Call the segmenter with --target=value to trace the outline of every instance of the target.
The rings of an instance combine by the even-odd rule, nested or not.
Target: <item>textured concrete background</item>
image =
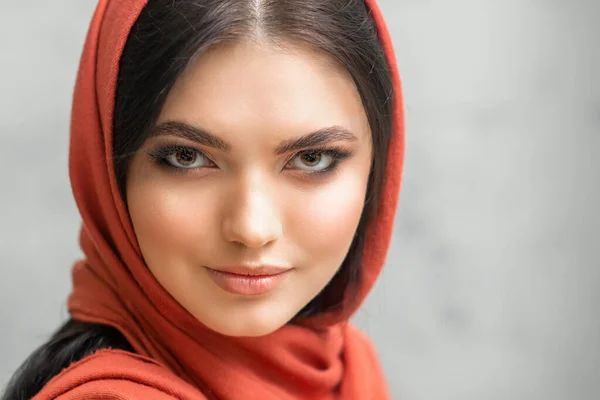
[[[404,83],[407,112],[407,165],[395,239],[383,279],[356,320],[377,342],[395,399],[428,400],[535,399],[556,400],[592,400],[600,397],[600,316],[596,309],[600,276],[599,246],[600,162],[595,153],[600,149],[600,51],[599,0],[565,0],[381,0],[393,34]],[[3,1],[0,19],[0,388],[18,364],[66,317],[65,298],[70,288],[69,265],[79,253],[75,237],[79,221],[67,179],[67,137],[71,90],[86,29],[95,0]]]

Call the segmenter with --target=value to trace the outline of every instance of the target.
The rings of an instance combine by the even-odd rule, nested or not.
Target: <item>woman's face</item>
[[[363,209],[371,161],[371,134],[359,94],[349,74],[325,55],[299,46],[288,52],[266,44],[242,43],[214,47],[194,62],[177,81],[169,94],[154,131],[130,163],[127,179],[127,202],[137,239],[146,263],[158,281],[181,305],[206,326],[222,334],[233,336],[257,336],[269,334],[287,323],[326,286],[339,268],[349,249]]]

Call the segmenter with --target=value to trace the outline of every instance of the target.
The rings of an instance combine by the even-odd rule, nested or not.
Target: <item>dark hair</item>
[[[346,68],[354,81],[363,103],[372,133],[373,159],[364,208],[355,237],[344,262],[327,286],[305,307],[297,314],[292,323],[313,315],[343,307],[345,293],[351,293],[360,286],[362,253],[367,224],[376,215],[387,159],[387,152],[391,135],[393,91],[391,78],[383,49],[377,35],[376,27],[363,0],[268,0],[258,1],[222,0],[203,0],[201,4],[193,0],[150,0],[131,30],[121,58],[115,103],[113,148],[115,173],[121,196],[125,199],[125,183],[128,163],[150,134],[171,87],[191,61],[216,44],[252,39],[266,40],[282,48],[289,44],[304,44],[329,55]],[[27,398],[38,392],[49,379],[71,363],[99,349],[109,347],[131,350],[123,336],[112,328],[70,320],[21,366],[13,378],[5,395],[4,400]]]
[[[39,392],[47,382],[73,362],[84,358],[99,349],[111,347],[129,351],[134,351],[124,337],[114,328],[105,325],[91,324],[70,320],[54,333],[49,341],[35,350],[17,370],[13,376],[3,396],[3,400],[29,400]]]

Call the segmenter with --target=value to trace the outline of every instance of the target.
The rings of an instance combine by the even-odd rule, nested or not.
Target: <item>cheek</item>
[[[163,179],[133,182],[128,186],[128,202],[132,221],[140,247],[149,266],[166,265],[167,259],[171,265],[178,265],[183,260],[200,251],[203,244],[214,242],[215,227],[212,227],[216,205],[211,203],[212,196],[206,196],[203,190],[174,182],[175,180]]]
[[[367,178],[364,176],[348,174],[339,178],[334,182],[325,185],[317,190],[307,193],[295,201],[289,203],[293,208],[293,217],[288,226],[288,232],[293,232],[292,236],[296,246],[301,247],[305,254],[319,263],[330,263],[337,268],[345,256],[354,236],[364,205]]]

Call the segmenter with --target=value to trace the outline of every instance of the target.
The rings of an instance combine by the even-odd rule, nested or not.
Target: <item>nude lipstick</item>
[[[247,296],[258,296],[269,292],[275,289],[281,285],[289,275],[291,268],[285,268],[285,267],[261,265],[252,267],[240,266],[226,266],[215,268],[206,267],[208,274],[215,283],[224,290],[232,294]]]

